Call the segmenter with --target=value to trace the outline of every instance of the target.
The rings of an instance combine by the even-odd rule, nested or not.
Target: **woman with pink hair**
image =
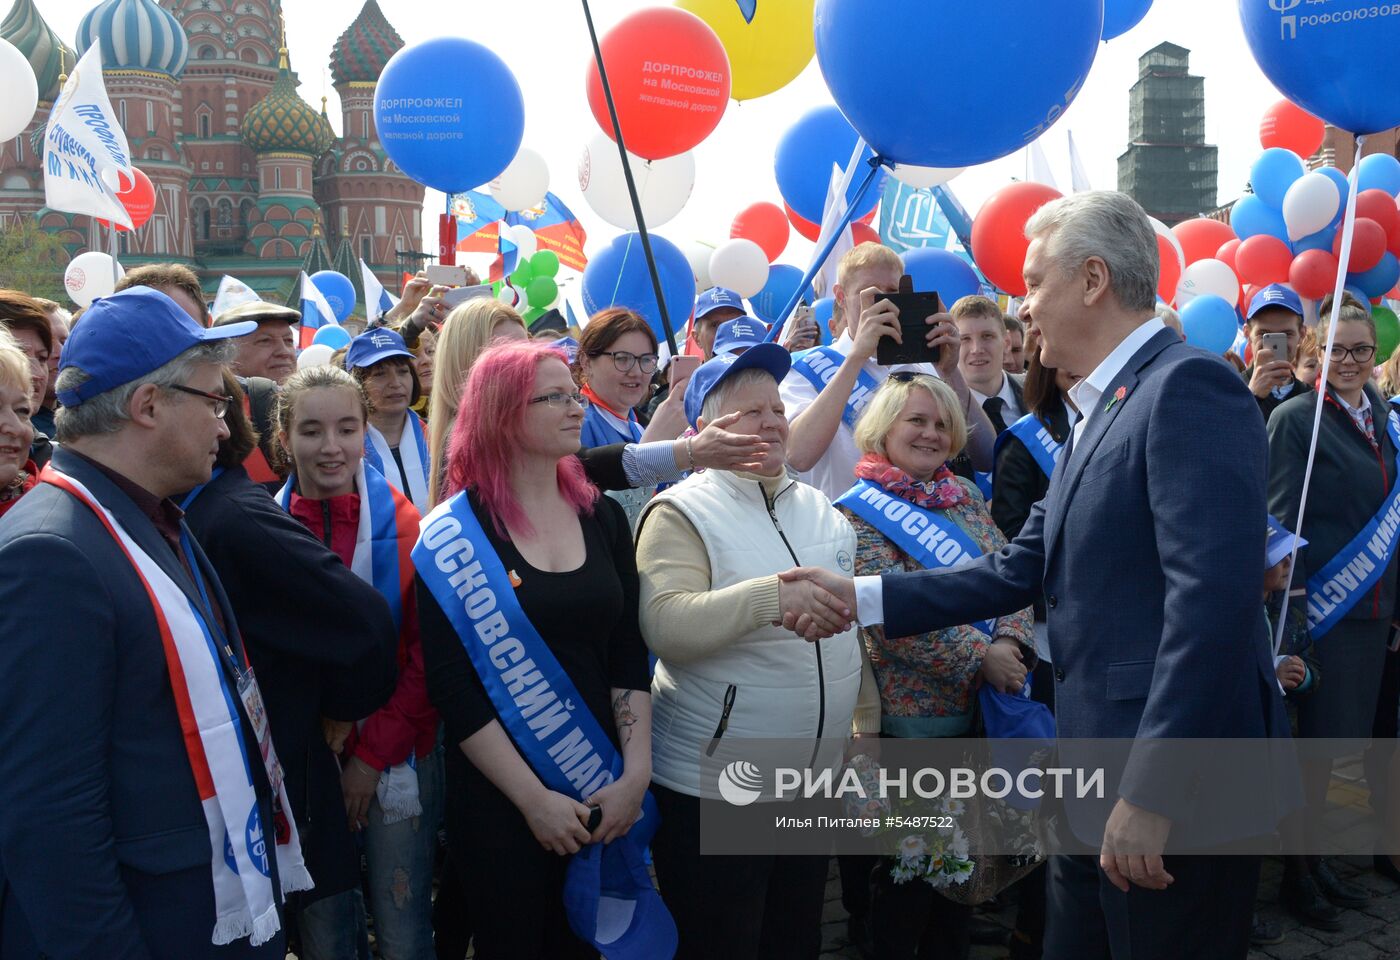
[[[475,954],[480,960],[595,957],[604,932],[577,915],[574,861],[600,856],[605,879],[612,855],[639,856],[657,819],[647,789],[651,773],[651,710],[647,656],[638,625],[638,579],[630,531],[622,509],[588,481],[578,458],[584,404],[562,353],[536,342],[494,345],[480,356],[467,382],[448,444],[444,501],[424,519],[413,558],[418,574],[421,632],[430,696],[441,712],[449,744],[446,824],[451,858],[475,921]],[[637,916],[655,916],[661,901],[654,899]],[[637,901],[656,897],[653,890],[637,890]]]

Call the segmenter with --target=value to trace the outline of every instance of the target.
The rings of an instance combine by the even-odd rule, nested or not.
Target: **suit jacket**
[[[1133,356],[1103,393],[1104,399],[1126,390],[1122,401],[1104,400],[1077,443],[1060,458],[1046,498],[1032,508],[1019,536],[1004,549],[957,568],[887,576],[882,583],[886,630],[900,636],[1009,613],[1045,594],[1054,673],[1057,723],[1060,738],[1224,738],[1287,737],[1288,725],[1277,687],[1261,604],[1265,526],[1266,438],[1252,398],[1232,368],[1163,329]],[[1135,745],[1121,783],[1107,791],[1178,821],[1193,811],[1198,784],[1176,776]],[[1253,812],[1254,833],[1267,833],[1297,799],[1296,769],[1280,771],[1274,809]],[[1080,839],[1093,840],[1108,809],[1088,810],[1071,805],[1070,823]]]
[[[214,923],[209,833],[185,747],[157,624],[142,582],[118,545],[87,505],[52,484],[40,483],[0,521],[0,707],[8,729],[0,759],[0,956],[80,960],[144,960],[160,958],[282,957],[282,936],[255,950],[246,939],[219,949],[209,942]],[[54,466],[83,483],[186,594],[198,604],[198,590],[172,549],[141,510],[99,470],[61,448],[54,453]],[[196,543],[194,550],[213,602],[220,605],[231,643],[240,648],[234,615],[211,567]],[[265,770],[256,761],[251,765],[264,823],[273,823]],[[257,758],[258,749],[240,700],[234,700],[250,755]]]

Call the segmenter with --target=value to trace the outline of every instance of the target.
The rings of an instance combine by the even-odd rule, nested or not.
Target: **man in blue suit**
[[[1246,957],[1259,868],[1258,857],[1162,856],[1174,823],[1191,812],[1191,790],[1152,758],[1143,741],[1176,738],[1252,738],[1288,736],[1261,605],[1265,529],[1266,439],[1252,397],[1228,364],[1188,345],[1153,316],[1159,257],[1154,231],[1141,207],[1122,193],[1092,191],[1047,204],[1027,224],[1025,319],[1040,331],[1042,363],[1084,375],[1069,395],[1082,413],[1044,501],[1036,505],[1017,540],[999,552],[956,568],[846,581],[800,570],[845,600],[861,623],[883,623],[890,636],[905,636],[1006,614],[1046,596],[1060,737],[1136,739],[1105,826],[1069,809],[1072,831],[1102,849],[1098,858],[1058,856],[1051,863],[1045,956],[1054,960]],[[1296,805],[1297,785],[1284,771],[1273,809],[1261,809],[1242,834],[1213,836],[1216,843],[1272,833],[1280,817]]]
[[[0,713],[8,731],[0,744],[0,957],[56,960],[281,960],[279,861],[283,830],[244,697],[249,681],[233,614],[207,560],[185,530],[181,512],[168,497],[208,481],[220,439],[229,435],[221,417],[233,398],[223,396],[222,371],[230,353],[229,338],[250,333],[255,323],[203,330],[165,294],[141,287],[95,302],[67,343],[56,391],[63,403],[56,429],[62,443],[40,483],[0,520]],[[163,637],[189,637],[185,624],[207,623],[208,635],[227,640],[215,666],[214,644],[173,679]],[[240,821],[216,842],[208,810],[219,794],[239,796]],[[182,717],[222,711],[223,753],[210,745],[214,734],[182,732]],[[216,784],[231,766],[237,791],[221,787],[212,799],[201,785],[196,752],[208,763],[201,777]],[[226,856],[250,875],[225,872],[221,895],[215,887]],[[214,694],[191,678],[213,678]]]

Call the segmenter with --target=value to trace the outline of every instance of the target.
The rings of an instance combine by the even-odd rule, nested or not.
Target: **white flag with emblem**
[[[216,318],[225,311],[249,302],[260,302],[261,298],[246,284],[229,275],[225,275],[221,278],[211,314]]]
[[[134,180],[127,139],[114,114],[103,81],[100,44],[94,44],[79,61],[64,85],[48,119],[44,141],[45,203],[50,209],[70,213],[87,214],[132,229],[130,216],[117,196],[123,177],[129,182]]]

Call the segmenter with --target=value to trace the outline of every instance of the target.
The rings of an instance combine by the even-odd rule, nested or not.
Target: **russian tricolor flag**
[[[384,287],[362,258],[360,264],[364,289],[368,326],[375,326],[380,318],[395,306],[398,301]]]
[[[302,318],[299,327],[299,349],[304,349],[312,345],[316,333],[321,327],[329,325],[339,325],[334,313],[326,300],[303,270],[300,274],[300,309]]]

